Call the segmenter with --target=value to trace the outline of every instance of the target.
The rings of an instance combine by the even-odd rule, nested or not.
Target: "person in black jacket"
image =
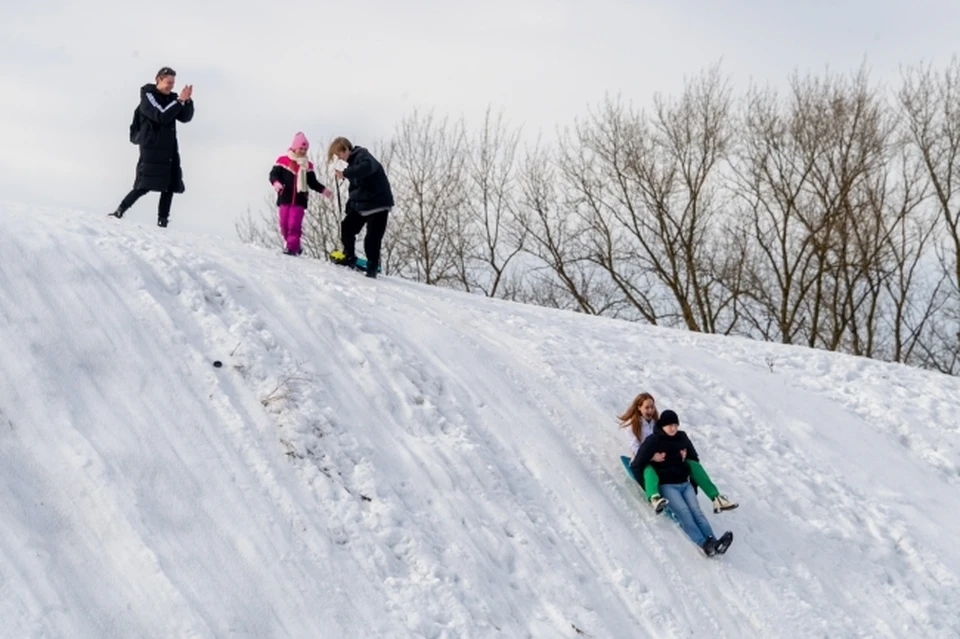
[[[684,431],[679,430],[679,418],[673,410],[664,410],[656,423],[653,434],[645,438],[630,465],[635,477],[642,477],[644,470],[648,465],[653,467],[658,477],[661,494],[666,498],[684,531],[693,542],[702,548],[708,556],[726,552],[733,539],[733,533],[728,531],[718,540],[714,536],[711,526],[699,506],[687,461],[699,461],[699,456],[692,442]]]
[[[631,450],[631,454],[635,456],[644,440],[653,433],[659,415],[654,398],[650,393],[642,392],[635,397],[628,408],[619,418]],[[738,504],[721,493],[699,461],[688,457],[686,463],[690,471],[690,480],[696,489],[702,489],[713,504],[715,514],[737,508]],[[644,490],[646,497],[657,513],[661,513],[668,501],[659,494],[659,479],[652,465],[647,465],[642,476],[636,476],[636,480]],[[658,455],[652,461],[662,461]]]
[[[165,228],[168,224],[173,194],[185,192],[178,144],[176,122],[189,123],[194,115],[194,104],[192,98],[193,85],[186,85],[179,95],[173,91],[177,73],[169,67],[163,67],[157,73],[154,84],[145,84],[140,91],[140,100],[131,128],[131,141],[136,141],[139,147],[139,156],[133,188],[110,216],[122,218],[125,213],[137,200],[150,191],[160,192],[158,211],[158,226]]]
[[[367,262],[366,277],[376,278],[379,267],[382,241],[386,229],[389,213],[394,205],[392,190],[384,168],[366,148],[353,145],[347,138],[337,137],[328,148],[328,162],[332,162],[335,157],[347,163],[346,168],[334,171],[338,178],[348,180],[349,184],[345,215],[341,225],[341,239],[345,257],[337,262],[350,268],[356,264],[355,242],[357,234],[366,226],[364,249]]]

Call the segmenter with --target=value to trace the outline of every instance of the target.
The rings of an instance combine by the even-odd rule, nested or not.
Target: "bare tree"
[[[472,236],[468,242],[463,239],[456,244],[464,250],[457,255],[459,278],[466,291],[478,290],[490,297],[498,296],[516,298],[520,290],[519,277],[509,277],[508,270],[523,249],[527,233],[516,222],[516,185],[520,131],[507,125],[502,112],[494,120],[488,107],[483,124],[477,135],[469,141],[466,150],[466,180],[467,196],[465,207],[467,226],[464,230]]]
[[[588,257],[589,250],[584,243],[585,227],[581,218],[568,207],[561,192],[561,183],[557,176],[554,153],[539,140],[526,154],[520,169],[517,224],[528,240],[524,252],[531,259],[527,268],[530,275],[522,300],[534,303],[596,315],[609,314],[618,308],[621,297]]]
[[[884,252],[888,245],[883,240],[888,231],[891,208],[880,205],[876,192],[886,188],[889,155],[895,144],[894,136],[896,125],[878,90],[871,85],[865,67],[849,79],[828,75],[824,80],[804,83],[813,97],[817,122],[823,128],[828,142],[812,168],[811,183],[816,210],[812,223],[822,230],[814,244],[818,268],[816,289],[820,295],[808,298],[812,306],[809,345],[820,345],[830,350],[844,350],[860,355],[870,355],[874,347],[884,280],[890,273]]]
[[[743,294],[754,302],[743,310],[750,326],[765,339],[838,348],[856,312],[864,302],[862,286],[873,274],[879,242],[876,216],[867,215],[871,177],[882,176],[882,163],[892,126],[886,119],[877,93],[869,84],[863,70],[849,82],[837,76],[792,78],[789,97],[783,102],[775,91],[753,88],[747,93],[733,186],[742,204],[740,235],[752,238],[748,245],[749,272]],[[867,285],[877,302],[881,287]]]
[[[249,207],[244,217],[235,223],[234,227],[239,239],[245,243],[271,248],[284,245],[280,235],[276,212],[273,206],[273,198],[266,197],[264,201],[264,206],[255,217]]]
[[[390,256],[397,275],[429,284],[451,284],[458,281],[458,255],[474,252],[473,236],[466,231],[465,130],[462,122],[452,123],[447,119],[436,120],[433,114],[422,115],[416,111],[400,123],[390,145],[391,150],[390,179],[395,193],[396,207],[391,230],[395,254]]]
[[[899,170],[899,175],[891,169],[891,180],[895,185],[893,195],[889,196],[886,187],[875,190],[878,207],[886,207],[888,197],[894,200],[895,214],[884,239],[894,267],[891,276],[885,280],[884,287],[891,307],[887,321],[891,344],[887,357],[893,361],[916,364],[918,348],[922,352],[921,342],[928,337],[931,323],[941,310],[943,299],[943,276],[934,279],[933,286],[927,285],[932,277],[924,273],[923,260],[936,236],[937,218],[926,211],[924,207],[929,195],[929,182],[922,163],[905,143],[900,146],[895,167]]]
[[[924,344],[923,349],[928,366],[948,372],[958,372],[957,363],[960,358],[960,240],[960,59],[954,56],[947,68],[939,75],[928,65],[906,71],[898,97],[907,121],[907,129],[929,175],[942,231],[936,246],[949,297],[942,306],[939,324],[930,336],[937,342]]]
[[[560,168],[571,193],[570,202],[588,224],[589,258],[609,277],[638,318],[654,323],[678,324],[695,331],[729,332],[736,323],[733,296],[718,274],[735,266],[716,231],[722,227],[718,222],[721,166],[728,152],[732,130],[730,89],[716,66],[689,81],[678,101],[656,96],[652,115],[628,109],[608,98],[598,113],[579,125],[561,144]]]

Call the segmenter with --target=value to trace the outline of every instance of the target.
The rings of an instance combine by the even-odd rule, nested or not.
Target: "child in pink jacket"
[[[308,188],[319,192],[328,198],[333,198],[333,191],[319,182],[314,171],[314,166],[307,158],[309,143],[303,132],[297,132],[287,153],[278,158],[269,175],[269,180],[277,194],[280,231],[285,243],[284,253],[288,255],[302,255],[301,239],[303,219],[308,200]]]

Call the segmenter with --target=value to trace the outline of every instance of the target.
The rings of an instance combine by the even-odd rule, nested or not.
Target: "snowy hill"
[[[960,380],[909,368],[797,348],[673,331],[477,298],[390,278],[371,281],[327,264],[87,214],[6,206],[0,212],[0,637],[350,638],[357,637],[957,637],[960,624]],[[716,531],[733,530],[737,538],[726,556],[707,560],[668,519],[653,516],[623,472],[618,456],[627,452],[614,418],[643,389],[653,392],[661,409],[675,408],[719,488],[742,504],[737,511],[708,516]]]

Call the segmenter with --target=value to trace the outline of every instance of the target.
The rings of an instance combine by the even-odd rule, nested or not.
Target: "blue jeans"
[[[714,536],[711,526],[699,506],[696,493],[691,483],[688,481],[681,484],[659,484],[660,495],[669,501],[668,507],[674,512],[683,530],[696,545],[702,546],[707,537]]]

